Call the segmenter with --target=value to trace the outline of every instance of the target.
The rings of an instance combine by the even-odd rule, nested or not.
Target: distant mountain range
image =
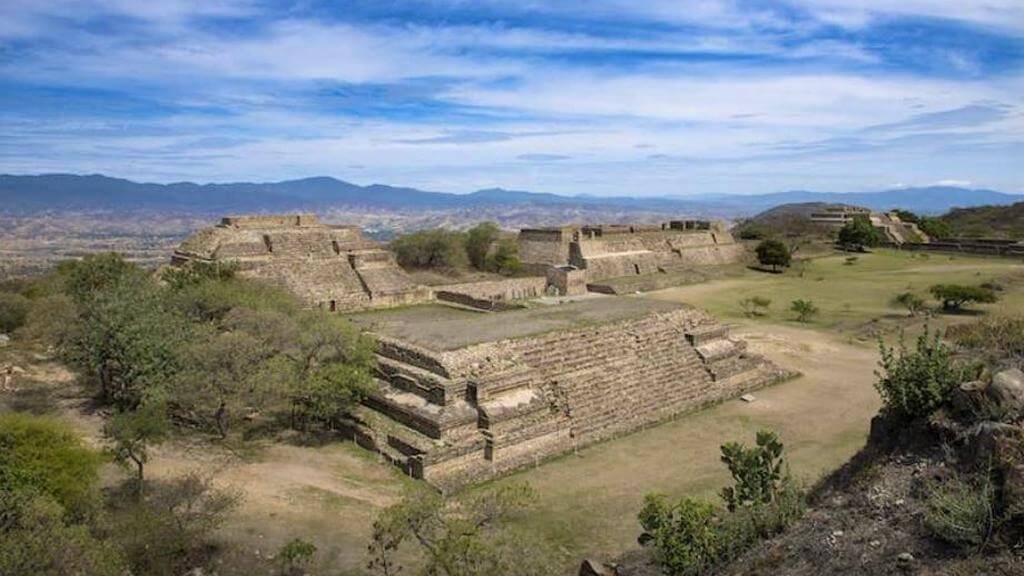
[[[141,183],[99,175],[45,174],[41,175],[0,175],[0,208],[22,211],[104,209],[160,209],[215,213],[284,210],[309,210],[349,207],[401,210],[432,209],[465,209],[482,206],[557,207],[563,208],[582,207],[679,214],[696,213],[726,217],[748,216],[781,204],[809,202],[846,203],[882,210],[898,207],[927,214],[943,213],[954,207],[1009,204],[1024,201],[1024,197],[990,190],[947,187],[904,188],[870,193],[828,193],[797,191],[752,195],[704,195],[680,197],[630,197],[568,196],[493,188],[462,195],[377,184],[362,186],[329,177],[316,177],[278,182],[206,184],[186,182],[167,184]]]

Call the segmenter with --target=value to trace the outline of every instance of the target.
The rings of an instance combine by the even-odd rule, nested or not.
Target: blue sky
[[[5,0],[0,6],[0,173],[95,172],[155,182],[265,180],[327,175],[365,184],[376,182],[458,192],[494,187],[574,194],[663,195],[766,192],[793,189],[855,191],[946,183],[1024,192],[1024,0],[940,0],[642,1],[390,0],[344,1],[176,0]]]

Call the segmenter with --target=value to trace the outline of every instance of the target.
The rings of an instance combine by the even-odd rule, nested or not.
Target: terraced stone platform
[[[366,402],[357,435],[362,445],[377,450],[408,473],[444,489],[490,478],[568,451],[671,418],[676,415],[787,378],[789,374],[762,357],[749,353],[744,342],[729,338],[728,331],[706,312],[677,304],[630,297],[599,297],[556,306],[483,314],[431,305],[359,314],[352,318],[379,338],[378,388]]]

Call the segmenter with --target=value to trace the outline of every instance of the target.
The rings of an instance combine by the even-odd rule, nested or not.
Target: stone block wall
[[[270,282],[290,291],[309,305],[332,311],[351,311],[369,307],[390,306],[426,301],[431,298],[430,289],[414,284],[396,263],[393,255],[365,237],[357,226],[329,226],[319,223],[314,215],[293,215],[226,216],[217,227],[199,231],[183,241],[172,257],[172,265],[183,265],[191,261],[228,261],[238,263],[241,275]]]
[[[708,313],[686,308],[666,313],[653,313],[629,320],[469,346],[462,349],[440,352],[406,346],[390,338],[379,352],[388,367],[369,403],[391,426],[379,426],[371,436],[379,438],[377,450],[388,451],[387,445],[400,443],[407,448],[417,443],[403,438],[402,425],[434,440],[389,457],[438,487],[447,488],[486,479],[584,445],[629,432],[786,377],[786,373],[763,358],[749,354],[743,344],[729,339],[727,332]],[[408,392],[410,369],[400,376],[394,365],[414,361],[424,390],[441,386],[445,394]]]
[[[539,297],[544,295],[547,287],[547,278],[543,276],[526,277],[443,285],[437,288],[445,292],[464,295],[479,300],[502,301],[512,301]]]
[[[559,295],[566,296],[573,296],[587,293],[586,271],[577,268],[573,266],[552,266],[547,269],[547,283],[549,287],[553,287]]]

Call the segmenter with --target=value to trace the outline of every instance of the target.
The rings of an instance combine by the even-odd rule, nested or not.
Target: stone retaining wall
[[[436,440],[419,443],[420,449],[391,454],[388,458],[437,486],[447,488],[487,479],[585,445],[629,432],[786,377],[787,373],[763,358],[749,353],[743,343],[731,340],[726,330],[704,311],[686,308],[665,313],[653,313],[629,320],[471,346],[441,353],[414,347],[404,351],[402,343],[389,338],[379,352],[389,363],[410,361],[436,375],[424,388],[445,382],[444,400],[440,404],[426,399],[437,395],[408,393],[409,382],[383,378],[369,404],[386,419],[410,426]],[[377,449],[387,452],[396,441],[405,447],[418,445],[399,429],[389,426],[375,432],[377,438],[395,438],[395,442],[381,440]]]

